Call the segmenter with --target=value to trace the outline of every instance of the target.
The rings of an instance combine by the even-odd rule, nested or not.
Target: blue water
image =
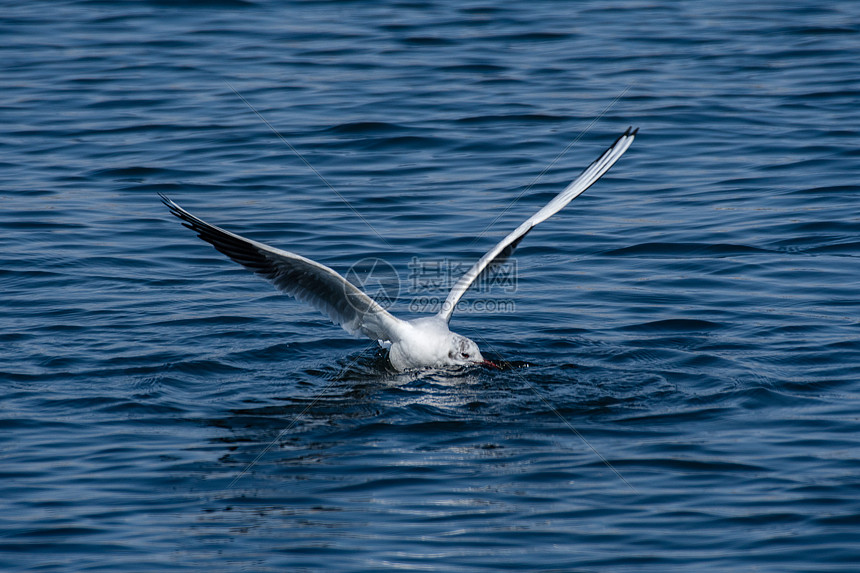
[[[320,1],[124,2],[5,2],[0,11],[0,511],[0,568],[4,571],[710,571],[854,571],[860,561],[860,214],[858,131],[860,124],[860,3],[707,2],[328,2]],[[451,324],[506,369],[393,374],[371,342],[353,338],[196,239],[158,202],[159,191],[215,224],[347,271],[358,260],[379,257],[398,270],[399,296],[391,311],[404,319],[442,293],[449,274],[470,263],[567,184],[630,124],[641,128],[631,149],[602,181],[527,237],[516,253],[513,281],[470,294]]]

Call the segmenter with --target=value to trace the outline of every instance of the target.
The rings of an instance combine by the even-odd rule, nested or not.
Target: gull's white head
[[[485,361],[476,343],[467,337],[452,332],[450,347],[448,351],[448,360],[451,365],[461,365],[484,364]]]

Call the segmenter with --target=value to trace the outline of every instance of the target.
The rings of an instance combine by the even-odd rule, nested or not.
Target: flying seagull
[[[294,253],[269,246],[243,237],[208,223],[188,212],[166,196],[159,194],[162,201],[185,226],[196,232],[199,237],[233,260],[274,283],[277,288],[300,301],[312,305],[352,335],[362,334],[389,348],[388,359],[396,370],[476,365],[495,366],[484,358],[474,340],[448,330],[451,316],[459,301],[469,288],[492,264],[507,259],[533,227],[555,214],[602,177],[628,149],[639,130],[629,129],[557,196],[508,235],[475,263],[455,284],[438,314],[410,320],[401,320],[392,315],[373,299],[329,267]]]

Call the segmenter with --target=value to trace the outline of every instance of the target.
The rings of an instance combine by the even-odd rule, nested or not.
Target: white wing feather
[[[370,297],[330,268],[307,258],[248,239],[210,224],[191,214],[167,197],[159,195],[172,214],[183,220],[183,225],[195,231],[199,237],[233,260],[274,283],[280,290],[302,302],[310,304],[353,335],[361,333],[374,340],[383,341],[397,340],[397,333],[402,322],[384,309]]]
[[[501,261],[509,257],[519,243],[533,227],[542,222],[563,208],[571,201],[585,191],[605,174],[626,151],[633,141],[638,131],[628,128],[600,157],[593,162],[571,183],[545,206],[529,218],[489,251],[462,276],[450,291],[438,315],[446,321],[450,321],[451,316],[458,302],[473,283],[492,263]]]

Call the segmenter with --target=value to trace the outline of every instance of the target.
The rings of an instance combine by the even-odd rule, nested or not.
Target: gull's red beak
[[[483,366],[492,368],[497,369],[501,369],[498,365],[493,362],[488,360],[485,360],[479,364]]]

